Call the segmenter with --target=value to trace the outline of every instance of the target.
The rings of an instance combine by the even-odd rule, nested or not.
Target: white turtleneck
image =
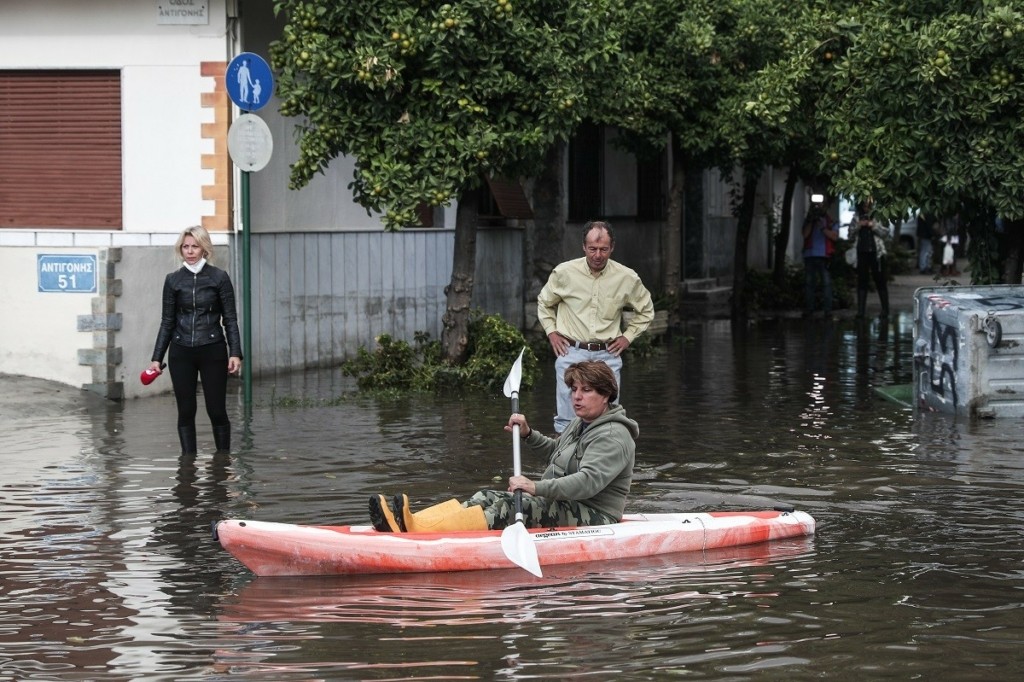
[[[202,258],[193,265],[183,260],[183,266],[194,274],[198,274],[207,262],[205,258]]]

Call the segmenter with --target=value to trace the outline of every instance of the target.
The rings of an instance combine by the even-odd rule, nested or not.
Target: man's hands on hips
[[[619,336],[610,343],[608,345],[608,351],[615,356],[619,356],[627,349],[630,344],[629,340],[624,336]]]
[[[556,356],[563,356],[567,354],[570,345],[564,336],[556,332],[553,332],[548,335],[549,342]]]
[[[549,342],[556,356],[563,356],[567,354],[570,344],[566,338],[557,332],[553,332],[548,335]],[[624,336],[619,336],[608,344],[608,351],[614,355],[619,356],[627,349],[630,344],[629,340]]]

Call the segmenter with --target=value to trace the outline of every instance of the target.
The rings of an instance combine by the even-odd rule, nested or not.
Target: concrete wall
[[[70,253],[98,256],[99,250],[95,248],[60,249],[44,247],[19,249],[0,249],[0,269],[4,274],[2,313],[7,323],[0,325],[0,372],[27,375],[74,385],[81,385],[92,381],[91,369],[78,364],[78,350],[92,345],[91,334],[77,332],[77,321],[80,316],[91,315],[94,293],[37,293],[37,254]]]
[[[5,273],[1,306],[15,324],[0,325],[0,373],[32,376],[85,388],[112,399],[143,397],[171,390],[168,376],[145,387],[137,375],[149,365],[160,319],[162,284],[167,273],[181,266],[172,247],[177,234],[154,235],[150,245],[117,246],[116,235],[66,232],[16,233],[0,230],[0,272]],[[451,267],[454,233],[449,230],[410,230],[402,233],[360,232],[255,235],[252,241],[252,345],[244,366],[256,375],[313,367],[337,366],[363,346],[372,349],[380,332],[411,342],[418,331],[439,340]],[[515,326],[523,326],[522,231],[517,229],[484,229],[479,234],[473,306],[502,316]],[[39,292],[38,254],[95,255],[98,266],[95,293]],[[215,235],[215,263],[230,273],[238,296],[238,314],[242,317],[244,294],[238,243],[228,244],[227,235]],[[10,244],[18,236],[24,244]]]
[[[202,74],[202,64],[226,61],[228,25],[225,0],[209,0],[206,24],[166,25],[158,18],[158,3],[117,0],[46,0],[7,0],[0,4],[0,69],[109,69],[121,72],[123,210],[121,231],[3,229],[0,233],[0,272],[4,272],[0,306],[16,322],[0,330],[0,372],[23,374],[89,388],[114,399],[132,393],[151,350],[159,315],[159,295],[163,274],[171,269],[172,244],[183,227],[199,224],[216,210],[214,199],[204,197],[204,189],[215,183],[214,170],[204,166],[204,156],[215,153],[214,140],[204,135],[204,126],[214,121],[214,111],[203,103],[203,96],[215,90],[215,79]],[[96,294],[38,293],[37,254],[93,254],[101,264]],[[215,243],[227,244],[227,233],[214,234]]]
[[[142,386],[137,375],[149,364],[159,322],[163,276],[180,265],[172,248],[177,234],[151,235],[147,245],[121,245],[120,235],[108,233],[55,231],[37,232],[0,231],[0,272],[4,272],[0,305],[12,323],[0,326],[0,373],[17,374],[56,381],[90,390],[112,399],[136,397],[170,389],[170,383],[162,378],[148,388]],[[95,293],[39,292],[40,284],[38,255],[94,255],[98,264]],[[226,235],[214,235],[217,263],[236,276]]]

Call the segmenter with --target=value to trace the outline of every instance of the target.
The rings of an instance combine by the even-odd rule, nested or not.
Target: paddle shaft
[[[520,427],[518,423],[513,425],[513,445],[514,465],[513,470],[515,476],[521,476],[521,460]],[[517,521],[524,521],[524,516],[522,510],[522,491],[517,489],[514,493],[514,505]],[[519,413],[519,406],[518,391],[513,391],[511,398],[512,413]]]
[[[515,513],[515,522],[506,525],[501,534],[501,547],[505,555],[511,562],[538,577],[543,577],[536,546],[533,537],[526,528],[525,517],[522,510],[522,490],[516,490],[513,494]],[[518,395],[522,369],[522,358],[526,349],[524,346],[512,367],[503,388],[504,396],[511,398],[512,413],[519,413],[519,404]],[[521,476],[520,429],[519,424],[514,424],[512,429],[514,462],[514,476]]]

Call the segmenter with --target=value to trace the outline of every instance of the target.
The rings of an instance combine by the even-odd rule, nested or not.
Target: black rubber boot
[[[865,317],[867,294],[867,290],[857,290],[857,318],[861,319]]]
[[[889,316],[889,306],[888,293],[887,289],[879,289],[879,296],[881,308],[881,317],[886,318]]]
[[[230,452],[231,440],[231,429],[230,424],[227,425],[213,426],[213,435],[217,454],[225,454]]]
[[[380,532],[406,532],[404,525],[404,520],[401,512],[396,512],[386,498],[382,495],[375,495],[369,498],[369,514],[373,527]]]
[[[186,455],[193,455],[197,453],[197,445],[196,430],[194,426],[178,427],[179,438],[181,445],[181,454]]]

